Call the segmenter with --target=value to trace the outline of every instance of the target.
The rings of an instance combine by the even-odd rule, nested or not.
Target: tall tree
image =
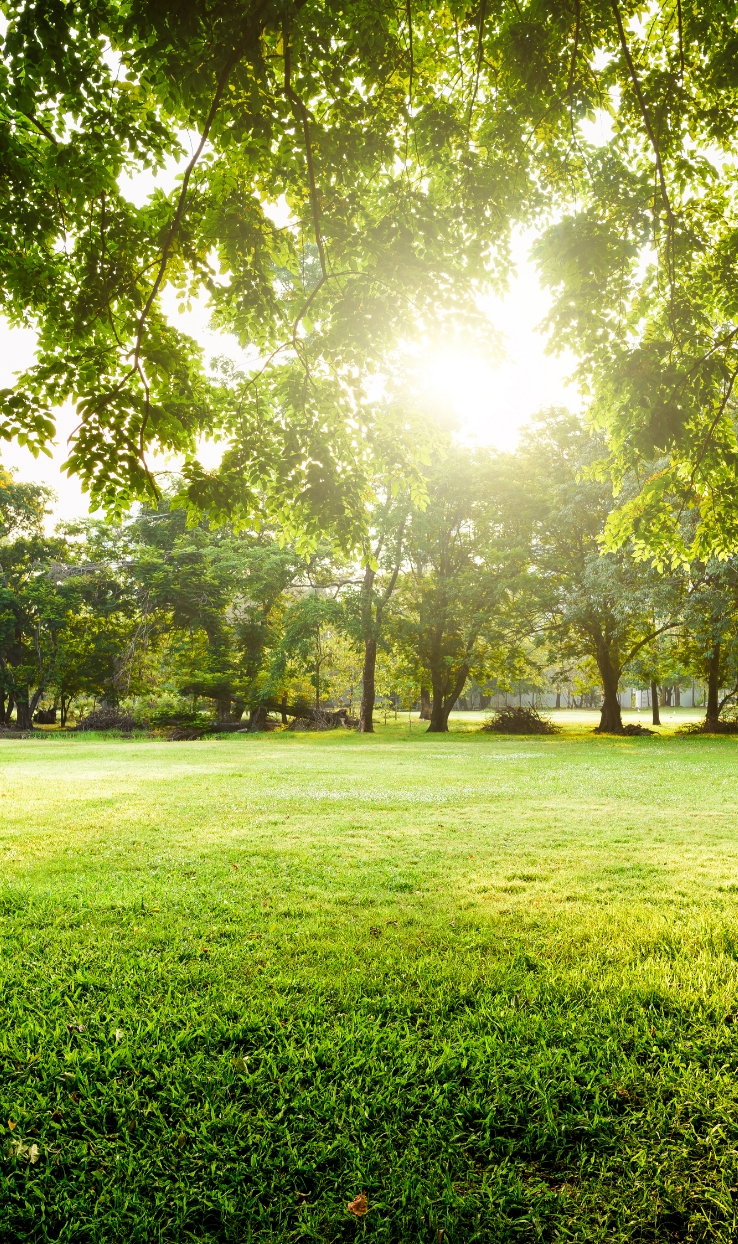
[[[506,642],[514,642],[516,598],[522,589],[528,554],[525,501],[517,493],[506,459],[481,450],[452,449],[437,458],[428,474],[428,500],[425,510],[414,509],[408,524],[407,557],[409,566],[398,601],[396,628],[403,644],[413,649],[433,691],[429,732],[447,732],[449,714],[470,675],[484,682],[492,657],[498,658],[503,635]]]
[[[712,559],[706,563],[693,562],[690,567],[689,582],[690,588],[684,606],[684,624],[680,646],[682,659],[693,675],[705,681],[707,687],[706,710],[704,726],[706,731],[720,729],[722,711],[738,697],[738,560],[734,557],[723,561]]]
[[[618,688],[623,672],[646,647],[678,622],[682,581],[679,576],[665,576],[643,562],[638,562],[625,551],[603,553],[601,539],[614,502],[611,483],[600,481],[592,471],[604,446],[584,428],[579,418],[554,409],[537,418],[523,436],[518,456],[521,485],[537,498],[538,520],[534,530],[532,549],[541,595],[543,625],[560,657],[567,659],[594,658],[603,688],[600,731],[617,733],[623,730]]]

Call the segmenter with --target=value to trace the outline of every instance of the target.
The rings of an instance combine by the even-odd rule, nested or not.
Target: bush
[[[183,729],[206,728],[212,724],[212,719],[206,715],[185,705],[169,705],[152,710],[146,713],[147,722],[154,728],[177,727]]]
[[[90,731],[96,731],[119,730],[125,733],[129,733],[140,724],[132,716],[122,714],[119,709],[112,707],[107,707],[94,710],[78,722],[76,730],[81,732]]]
[[[484,724],[481,728],[483,732],[491,732],[503,734],[536,735],[544,734],[549,735],[560,732],[560,727],[549,720],[540,716],[536,708],[519,706],[505,706],[494,713]]]

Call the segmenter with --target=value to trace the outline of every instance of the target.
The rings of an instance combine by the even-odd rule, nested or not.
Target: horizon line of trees
[[[217,721],[263,727],[269,714],[310,717],[316,725],[330,706],[344,705],[364,732],[372,732],[377,702],[405,708],[418,704],[431,732],[447,731],[449,713],[468,687],[511,692],[523,686],[601,703],[600,731],[621,731],[621,685],[649,687],[658,711],[658,689],[694,679],[706,686],[706,728],[715,728],[738,693],[738,557],[698,561],[667,569],[634,557],[632,549],[606,550],[601,542],[609,516],[622,501],[601,468],[604,444],[576,415],[552,408],[529,423],[514,454],[439,442],[423,473],[422,487],[412,490],[392,480],[379,490],[364,546],[353,560],[325,542],[306,552],[272,524],[241,532],[231,524],[187,526],[187,514],[165,497],[116,526],[89,518],[43,531],[51,492],[0,471],[0,718],[26,730],[39,710],[57,708],[64,726],[74,704],[136,705],[160,720],[187,721],[208,710]],[[685,531],[697,518],[687,511],[679,517]]]

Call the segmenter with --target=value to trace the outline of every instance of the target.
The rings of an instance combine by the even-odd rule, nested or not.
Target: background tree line
[[[205,720],[260,729],[272,719],[325,724],[326,711],[342,705],[364,731],[372,731],[376,705],[419,706],[431,732],[446,731],[451,708],[470,686],[483,689],[546,688],[601,704],[600,730],[617,732],[622,728],[619,689],[624,682],[657,688],[693,678],[707,685],[706,722],[714,726],[738,692],[738,564],[734,558],[691,561],[674,569],[660,569],[628,548],[607,549],[602,538],[615,503],[612,485],[602,471],[603,442],[575,416],[552,409],[530,423],[515,454],[465,447],[439,435],[415,493],[395,480],[376,493],[361,554],[349,559],[328,542],[303,550],[274,524],[254,530],[189,522],[186,512],[164,497],[117,526],[89,518],[45,534],[49,490],[0,475],[0,710],[5,723],[27,729],[36,713],[55,709],[62,724],[94,703],[130,707],[147,720],[183,724]],[[685,529],[697,520],[689,511],[679,518]]]

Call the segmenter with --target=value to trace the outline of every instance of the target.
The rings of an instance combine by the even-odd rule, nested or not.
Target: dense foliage
[[[39,330],[38,361],[4,397],[0,434],[43,448],[53,433],[54,408],[69,398],[80,414],[69,460],[97,500],[114,511],[157,489],[146,454],[161,447],[185,455],[183,486],[190,504],[233,522],[267,508],[305,539],[332,530],[348,548],[362,539],[371,498],[377,412],[366,398],[366,376],[390,368],[398,348],[455,332],[485,336],[475,295],[507,274],[509,229],[520,220],[537,225],[536,261],[555,298],[550,320],[554,346],[573,347],[617,478],[638,466],[640,484],[609,524],[609,540],[623,546],[635,531],[640,547],[674,563],[732,553],[736,532],[733,390],[738,367],[735,293],[736,15],[733,5],[629,0],[510,0],[491,6],[303,2],[57,3],[6,0],[0,92],[2,99],[2,310]],[[200,348],[166,316],[169,295],[186,305],[204,296],[216,323],[244,345],[244,366],[205,375]],[[126,181],[179,162],[179,182],[137,204],[126,191]],[[206,472],[196,460],[202,432],[224,435],[228,447],[218,472]],[[679,522],[685,506],[699,515],[690,529]]]
[[[27,730],[35,710],[79,716],[95,706],[120,706],[143,725],[259,729],[275,724],[338,724],[337,710],[371,732],[376,706],[395,711],[420,703],[432,732],[446,731],[450,709],[466,695],[479,704],[495,694],[554,692],[602,706],[601,730],[620,732],[622,685],[671,688],[697,681],[704,687],[708,721],[713,727],[738,691],[738,577],[733,559],[693,561],[686,571],[664,571],[637,559],[631,550],[602,551],[602,541],[615,501],[612,488],[591,472],[603,445],[575,416],[553,409],[532,422],[514,455],[445,443],[425,469],[422,498],[390,489],[374,510],[363,565],[326,543],[302,554],[278,529],[236,530],[232,525],[188,524],[185,512],[166,497],[116,527],[93,519],[60,526],[52,537],[43,531],[47,493],[5,475],[0,496],[2,591],[0,619],[0,691],[4,720]]]

